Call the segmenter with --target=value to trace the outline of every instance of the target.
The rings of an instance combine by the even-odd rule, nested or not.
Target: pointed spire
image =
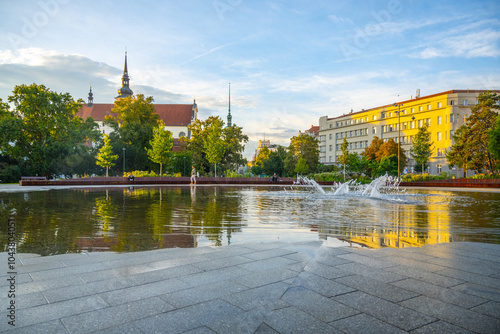
[[[229,105],[228,110],[227,123],[227,127],[231,127],[232,125],[231,107],[230,92],[230,82],[229,84]]]
[[[127,60],[127,51],[125,51],[125,55],[124,70],[122,78],[122,86],[118,91],[119,96],[115,97],[118,99],[119,98],[129,97],[133,95],[133,91],[130,89],[129,85],[129,81],[130,79],[128,75]]]

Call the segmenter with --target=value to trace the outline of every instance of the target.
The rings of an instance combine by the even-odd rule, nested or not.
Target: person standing
[[[194,165],[192,166],[191,177],[191,184],[196,184],[196,171]]]

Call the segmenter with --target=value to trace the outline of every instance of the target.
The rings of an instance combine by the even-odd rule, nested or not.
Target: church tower
[[[231,127],[232,125],[231,107],[230,102],[230,82],[229,84],[229,105],[228,110],[227,123],[227,127]]]
[[[127,52],[125,52],[125,56],[124,71],[122,78],[122,87],[118,90],[118,94],[120,94],[114,99],[117,99],[129,97],[133,95],[133,91],[130,89],[129,84],[129,80],[127,65]]]

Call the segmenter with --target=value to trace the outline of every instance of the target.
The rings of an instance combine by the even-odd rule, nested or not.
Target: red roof
[[[309,133],[311,134],[318,135],[319,133],[320,127],[318,126],[310,126],[312,127],[308,130],[305,131]]]
[[[191,122],[193,104],[154,104],[155,110],[163,121],[166,126],[188,126]],[[108,104],[96,103],[91,106],[83,105],[76,115],[84,119],[91,117],[96,121],[103,121],[105,116],[111,115],[118,120],[117,114],[110,111],[114,108],[114,104]]]

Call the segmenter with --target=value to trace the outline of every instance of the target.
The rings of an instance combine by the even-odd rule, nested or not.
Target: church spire
[[[230,92],[230,82],[229,85],[229,104],[228,111],[227,122],[227,126],[230,127],[232,126],[232,122],[231,109]]]
[[[123,71],[122,82],[122,86],[118,91],[119,96],[116,97],[116,99],[122,98],[129,97],[133,95],[133,91],[130,89],[129,85],[129,81],[130,79],[128,75],[127,60],[127,52],[125,52],[124,73]]]
[[[93,95],[91,86],[90,85],[90,90],[88,96],[88,101],[87,106],[89,107],[93,106]]]

